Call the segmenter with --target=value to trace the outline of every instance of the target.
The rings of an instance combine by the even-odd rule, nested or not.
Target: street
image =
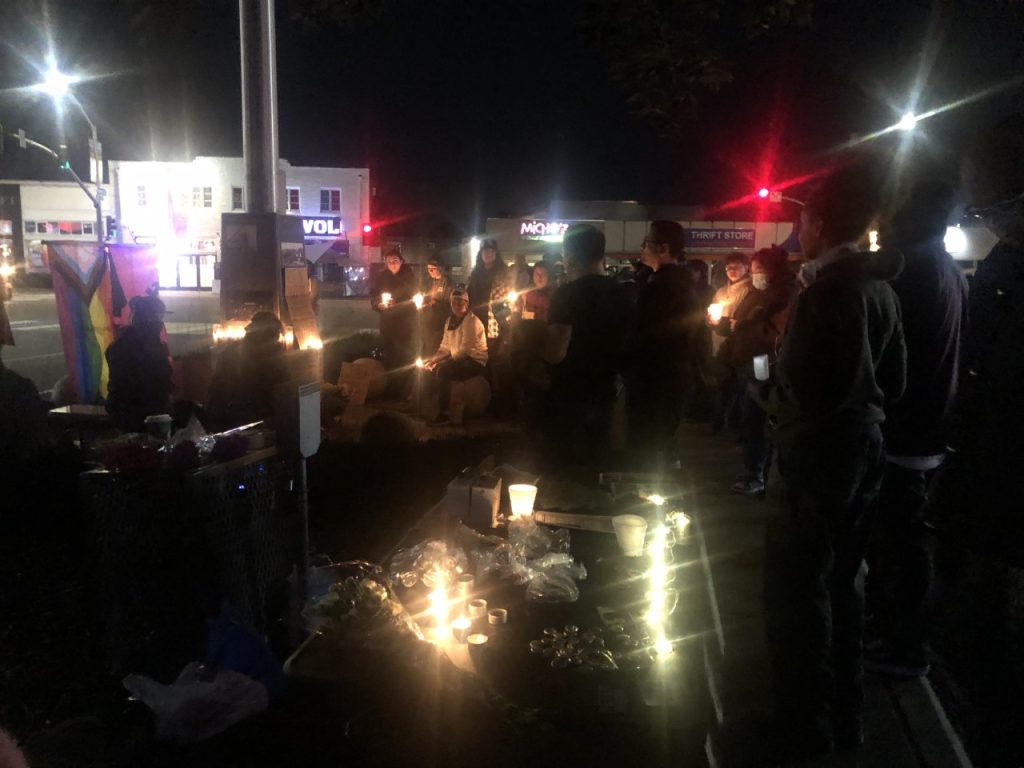
[[[3,361],[7,367],[31,379],[40,391],[51,389],[66,371],[54,294],[48,290],[21,289],[15,292],[13,300],[6,304],[17,346],[3,349]],[[172,355],[181,355],[211,344],[212,325],[220,320],[219,295],[208,292],[184,291],[165,291],[160,294],[167,307],[166,325]],[[366,298],[321,299],[319,322],[321,333],[325,341],[346,336],[362,329],[377,329],[377,317]]]

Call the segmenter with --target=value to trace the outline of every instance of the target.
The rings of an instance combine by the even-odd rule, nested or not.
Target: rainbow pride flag
[[[114,339],[117,328],[129,322],[128,303],[133,296],[142,295],[157,284],[157,269],[155,251],[147,247],[111,244],[99,251],[95,242],[46,242],[66,363],[71,386],[79,403],[97,403],[106,397],[109,375],[105,352]]]

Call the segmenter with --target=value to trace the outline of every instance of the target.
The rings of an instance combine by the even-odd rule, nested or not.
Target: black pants
[[[867,586],[868,607],[876,621],[881,638],[887,641],[895,654],[908,662],[924,663],[927,659],[926,603],[932,580],[932,557],[928,545],[928,529],[925,523],[930,472],[909,469],[888,462],[885,468],[874,525],[874,535],[869,560],[870,568]]]
[[[543,437],[542,450],[546,463],[550,466],[573,466],[604,467],[608,457],[609,439],[614,401],[599,398],[583,400],[568,393],[551,392],[539,400],[540,432]]]
[[[777,714],[794,739],[831,743],[833,732],[844,737],[859,726],[863,699],[863,596],[857,577],[864,557],[873,506],[878,495],[884,463],[883,439],[878,425],[850,425],[803,436],[780,453],[779,464],[785,501],[779,519],[769,526],[766,547],[765,582],[766,635],[772,670]]]
[[[678,457],[674,439],[682,418],[685,394],[681,385],[671,378],[667,381],[658,380],[656,372],[648,372],[644,378],[634,377],[627,381],[627,409],[630,450],[638,467],[650,472],[661,472],[672,468]]]
[[[746,474],[755,479],[765,480],[769,466],[772,448],[765,431],[767,415],[758,403],[744,393],[744,400],[742,408],[742,430],[744,467]]]
[[[442,415],[448,412],[450,404],[452,383],[465,381],[484,374],[485,368],[482,364],[470,358],[449,359],[438,365],[434,372],[438,385],[439,411]]]

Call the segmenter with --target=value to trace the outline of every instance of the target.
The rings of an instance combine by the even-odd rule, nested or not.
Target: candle
[[[507,610],[502,608],[498,608],[488,611],[488,623],[491,625],[502,625],[507,624]]]
[[[717,324],[723,318],[724,305],[721,303],[712,303],[708,308],[708,314],[712,322]]]
[[[467,637],[467,642],[470,647],[471,652],[476,649],[482,649],[488,643],[488,636],[480,633],[472,634]]]
[[[537,493],[537,486],[530,484],[512,484],[508,487],[511,506],[511,510],[512,518],[522,520],[532,516],[535,498]]]
[[[487,609],[487,601],[484,599],[478,599],[469,600],[467,607],[468,614],[471,619],[481,618],[486,615]]]
[[[381,292],[381,303],[385,305],[390,305],[392,301],[392,294],[388,292]]]
[[[443,587],[439,587],[430,593],[430,612],[433,617],[435,627],[443,627],[447,624],[448,616],[448,598],[446,589]]]
[[[514,304],[519,297],[519,292],[512,290],[507,295],[507,304]]]
[[[413,302],[418,310],[419,309],[422,308],[424,301],[424,295],[421,293],[416,293],[413,297]]]
[[[421,357],[417,357],[415,361],[415,366],[418,368],[422,368],[425,366],[425,362],[423,358]]]
[[[461,574],[457,580],[457,589],[460,600],[468,601],[471,597],[475,582],[474,575],[466,573],[468,574]]]
[[[452,632],[457,642],[462,643],[466,642],[471,625],[470,619],[464,616],[461,616],[452,622]]]

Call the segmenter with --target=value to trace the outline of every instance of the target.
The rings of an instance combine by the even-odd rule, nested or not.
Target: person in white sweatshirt
[[[424,364],[424,368],[435,375],[439,393],[439,410],[437,422],[448,421],[452,382],[463,381],[484,374],[488,358],[486,331],[480,319],[473,313],[469,312],[470,305],[468,295],[465,290],[456,287],[450,298],[451,312],[444,329],[443,337],[437,352]]]

